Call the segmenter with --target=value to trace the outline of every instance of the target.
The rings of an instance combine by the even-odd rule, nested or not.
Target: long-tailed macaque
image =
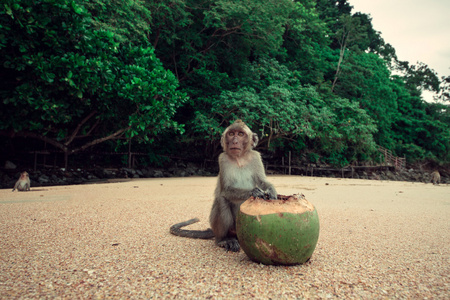
[[[441,179],[440,176],[440,174],[437,170],[431,173],[431,181],[433,184],[434,185],[439,184]]]
[[[19,191],[30,191],[30,183],[29,174],[25,171],[21,173],[21,174],[12,191],[13,191],[16,189]]]
[[[214,193],[215,197],[210,214],[210,221],[211,229],[202,231],[184,230],[180,228],[199,221],[195,219],[173,225],[170,229],[171,234],[185,237],[209,239],[214,237],[217,245],[224,248],[228,251],[236,252],[240,250],[240,246],[236,236],[236,230],[235,226],[237,214],[241,204],[251,196],[268,199],[277,199],[277,193],[272,184],[267,181],[260,153],[253,150],[258,142],[257,134],[253,133],[243,121],[237,120],[224,131],[221,138],[221,145],[224,151],[219,157],[219,172],[217,185]]]

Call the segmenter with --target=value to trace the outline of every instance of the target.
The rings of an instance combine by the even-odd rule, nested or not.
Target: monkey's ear
[[[220,142],[222,147],[223,151],[226,151],[226,134],[227,130],[222,134]]]
[[[252,133],[252,144],[251,142],[252,148],[253,148],[257,146],[259,139],[257,134],[256,133]]]

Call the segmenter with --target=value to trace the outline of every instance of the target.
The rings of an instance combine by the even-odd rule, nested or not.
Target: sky
[[[396,51],[398,59],[402,61],[407,61],[411,64],[417,64],[418,61],[426,64],[431,69],[437,72],[439,79],[443,76],[450,76],[450,0],[347,0],[353,7],[352,13],[360,12],[368,14],[372,17],[372,24],[375,30],[381,32],[381,36],[385,42],[391,44]]]

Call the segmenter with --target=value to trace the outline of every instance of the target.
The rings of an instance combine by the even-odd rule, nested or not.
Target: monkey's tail
[[[182,227],[187,226],[194,223],[199,222],[199,218],[195,218],[187,221],[175,224],[170,227],[170,233],[177,236],[192,238],[203,239],[210,239],[214,237],[214,233],[211,229],[203,230],[185,230],[181,229]]]

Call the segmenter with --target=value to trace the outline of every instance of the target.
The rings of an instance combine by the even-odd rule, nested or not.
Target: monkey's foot
[[[218,246],[223,248],[227,251],[238,252],[240,251],[240,246],[238,240],[235,238],[227,238],[229,239],[225,239],[217,243]]]

